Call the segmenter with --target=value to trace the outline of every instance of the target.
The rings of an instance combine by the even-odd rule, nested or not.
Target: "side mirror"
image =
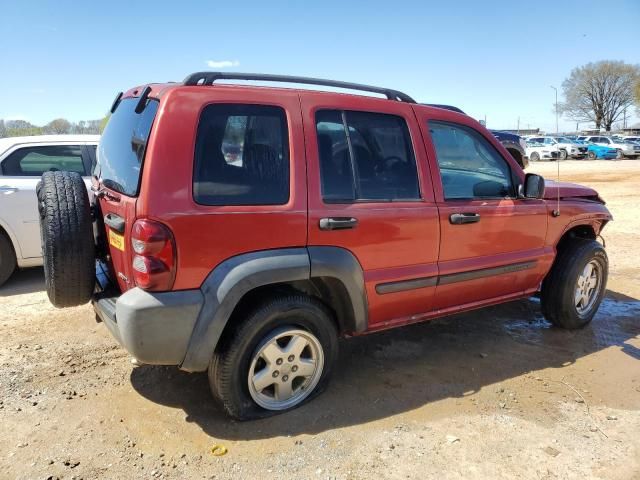
[[[543,177],[532,173],[527,173],[525,177],[524,192],[524,198],[535,198],[539,199],[543,197],[545,188],[545,182]]]

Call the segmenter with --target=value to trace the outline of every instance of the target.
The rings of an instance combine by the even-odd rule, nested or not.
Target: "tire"
[[[587,155],[587,157],[591,160],[595,160],[597,157],[596,153],[592,151],[589,151]]]
[[[238,420],[256,419],[293,409],[319,394],[327,385],[338,355],[337,330],[331,314],[322,303],[310,297],[296,294],[278,297],[263,304],[251,313],[225,337],[214,354],[208,370],[209,382],[214,397],[229,415]],[[278,347],[285,350],[293,344],[287,343],[287,333],[298,332],[295,336],[290,336],[288,342],[303,335],[315,338],[321,348],[322,360],[316,355],[314,373],[306,378],[293,375],[298,368],[296,362],[304,362],[303,356],[313,357],[311,342],[294,361],[284,356],[270,363],[265,362],[263,350],[273,344],[272,339],[280,336],[279,341],[286,341]],[[289,375],[296,397],[292,397],[290,405],[276,398],[276,389],[280,383],[284,386]],[[250,372],[265,370],[267,380],[275,379],[262,390],[258,391],[250,379]],[[270,405],[259,405],[258,402],[268,402],[270,391],[274,397]],[[281,350],[274,350],[279,357]]]
[[[530,156],[530,160],[533,162],[536,162],[540,160],[540,157],[538,153],[536,152],[532,152]]]
[[[560,150],[559,153],[559,160],[566,160],[568,157],[567,151],[565,150]]]
[[[0,286],[2,286],[10,277],[15,270],[16,266],[16,255],[10,240],[4,232],[0,232]]]
[[[604,247],[595,240],[576,239],[560,252],[551,270],[543,282],[541,292],[541,304],[542,312],[546,319],[556,326],[568,329],[582,328],[592,320],[605,294],[608,274],[608,259]],[[599,276],[597,285],[593,289],[588,301],[577,304],[576,297],[581,284],[580,279],[589,265],[599,269]]]
[[[37,187],[38,204],[40,215],[40,225],[46,290],[51,303],[57,307],[69,307],[87,303],[91,298],[95,283],[95,250],[89,199],[84,182],[79,174],[74,172],[55,171],[44,173]]]
[[[624,159],[624,155],[622,151],[622,150],[617,149],[617,153],[615,158],[619,160]]]

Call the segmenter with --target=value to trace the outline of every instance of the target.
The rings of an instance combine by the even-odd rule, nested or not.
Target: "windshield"
[[[557,142],[562,143],[572,143],[572,140],[565,137],[556,137]]]
[[[159,102],[155,100],[149,100],[144,110],[140,114],[134,112],[139,98],[128,98],[121,101],[114,113],[112,114],[101,138],[97,152],[97,162],[94,173],[106,187],[129,196],[137,195],[142,163],[152,124],[158,108]]]

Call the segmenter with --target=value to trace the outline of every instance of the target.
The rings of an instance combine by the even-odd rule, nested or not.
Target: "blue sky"
[[[520,127],[555,128],[553,84],[559,88],[573,67],[605,58],[640,64],[640,1],[489,1],[467,0],[430,2],[374,1],[223,1],[92,2],[0,0],[1,32],[0,118],[22,118],[39,125],[59,116],[75,121],[103,117],[117,91],[148,82],[178,80],[195,71],[223,69],[206,65],[208,61],[234,63],[224,70],[316,76],[385,86],[402,90],[422,102],[454,104],[476,118],[486,117],[489,128],[515,128],[520,115]],[[575,123],[561,119],[561,129],[575,128]]]

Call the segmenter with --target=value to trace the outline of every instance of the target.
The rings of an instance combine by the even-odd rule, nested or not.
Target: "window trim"
[[[495,200],[515,200],[519,198],[517,194],[517,186],[519,179],[515,173],[510,163],[481,132],[474,128],[464,124],[451,121],[435,119],[427,119],[426,129],[435,155],[435,166],[438,172],[438,178],[442,191],[442,200],[445,202],[459,202]],[[461,129],[471,133],[471,136],[476,136],[483,140],[494,153],[503,161],[507,168],[509,173],[507,176],[510,184],[510,190],[509,195],[502,197],[475,197],[453,198],[447,198],[442,177],[438,154],[431,130],[431,126],[433,123]]]
[[[320,183],[319,193],[321,202],[325,205],[341,205],[364,204],[380,203],[384,204],[389,203],[419,203],[424,202],[424,198],[421,185],[421,178],[418,165],[418,159],[410,126],[406,118],[402,115],[398,113],[368,110],[348,109],[337,107],[323,107],[314,109],[313,114],[313,125],[316,143],[316,152],[318,163],[318,176]],[[417,198],[395,198],[381,199],[359,198],[360,192],[360,186],[358,181],[359,175],[356,162],[354,162],[355,155],[353,149],[347,118],[347,113],[382,115],[399,118],[404,122],[404,132],[413,156],[413,164],[415,168],[415,175],[418,195]],[[318,137],[317,120],[318,114],[324,112],[337,112],[340,116],[345,134],[347,144],[349,152],[349,162],[351,167],[352,177],[352,186],[354,194],[356,198],[352,199],[325,199],[323,192],[323,181]]]
[[[25,178],[23,179],[38,178],[43,174],[37,175],[17,175],[5,173],[5,161],[18,152],[25,149],[55,147],[75,147],[80,149],[82,166],[85,171],[86,172],[80,176],[85,177],[90,176],[90,172],[87,172],[87,160],[85,151],[86,143],[84,142],[74,142],[67,141],[63,142],[44,142],[22,143],[17,144],[5,151],[0,159],[0,177]]]
[[[291,123],[288,110],[283,105],[266,103],[232,101],[211,102],[204,105],[198,113],[193,144],[193,156],[191,180],[190,184],[191,196],[192,201],[200,207],[221,209],[232,208],[260,208],[264,207],[279,208],[285,207],[290,204],[294,196],[293,192],[294,188],[292,184],[294,177],[294,167],[293,162],[291,134]],[[275,108],[280,110],[281,118],[284,122],[282,126],[283,145],[282,152],[287,154],[287,172],[288,176],[287,181],[287,196],[284,202],[278,203],[238,203],[212,204],[199,201],[196,194],[195,183],[197,172],[197,156],[198,134],[202,119],[207,109],[217,107],[239,107],[262,108]],[[248,128],[244,131],[245,142],[248,134]]]

